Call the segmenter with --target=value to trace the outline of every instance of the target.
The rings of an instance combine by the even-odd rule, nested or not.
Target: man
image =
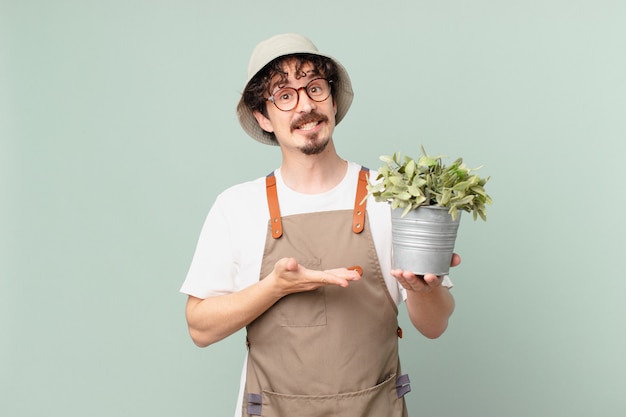
[[[248,354],[236,416],[407,416],[404,395],[410,390],[408,376],[401,374],[398,349],[397,305],[405,299],[411,323],[429,339],[443,334],[454,306],[447,278],[429,274],[418,277],[407,271],[391,269],[390,205],[369,199],[360,204],[366,194],[367,170],[340,158],[334,147],[333,132],[350,107],[353,96],[349,75],[337,60],[318,51],[308,39],[294,33],[275,36],[257,45],[250,59],[247,82],[237,109],[241,125],[254,140],[281,147],[282,166],[266,177],[231,187],[217,197],[203,228],[192,264],[181,291],[189,296],[185,311],[192,340],[199,346],[207,346],[247,327]],[[452,266],[460,262],[459,256],[453,255]]]

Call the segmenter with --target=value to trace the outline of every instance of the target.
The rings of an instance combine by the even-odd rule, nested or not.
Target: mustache
[[[312,122],[328,122],[328,116],[315,112],[310,112],[312,113],[308,113],[293,121],[290,126],[292,131],[305,124]]]

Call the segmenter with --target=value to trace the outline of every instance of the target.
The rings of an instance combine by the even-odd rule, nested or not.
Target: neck
[[[337,153],[331,141],[323,153],[317,155],[293,154],[288,155],[283,151],[283,162],[281,168],[281,175],[286,185],[293,190],[301,193],[310,194],[316,194],[325,192],[335,187],[342,181],[346,174],[348,164],[345,160],[341,159]]]

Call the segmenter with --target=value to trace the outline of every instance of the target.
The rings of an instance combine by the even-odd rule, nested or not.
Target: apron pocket
[[[276,303],[274,307],[276,309],[280,327],[290,327],[323,326],[327,324],[325,287],[321,287],[316,290],[291,294],[284,297]],[[313,259],[299,262],[308,269],[313,269],[317,270],[321,269],[321,260],[317,259]]]
[[[278,315],[279,325],[284,327],[295,326],[323,326],[327,324],[326,311],[326,304],[324,288],[319,288],[313,291],[291,294],[281,299],[275,306]]]
[[[332,395],[311,396],[305,395],[290,395],[264,391],[262,395],[262,402],[261,417],[350,417],[381,416],[403,416],[404,402],[402,398],[398,398],[395,381],[397,376],[393,374],[387,379],[374,387],[359,391]]]

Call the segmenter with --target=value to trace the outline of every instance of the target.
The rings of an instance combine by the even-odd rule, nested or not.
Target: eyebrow
[[[280,78],[275,82],[270,82],[269,86],[269,90],[270,94],[277,88],[282,88],[287,85],[287,81],[289,77],[289,73],[285,72],[280,72],[274,76]],[[304,78],[312,76],[319,75],[319,72],[314,68],[307,71],[299,71],[306,75],[303,77],[299,77],[298,79]]]

